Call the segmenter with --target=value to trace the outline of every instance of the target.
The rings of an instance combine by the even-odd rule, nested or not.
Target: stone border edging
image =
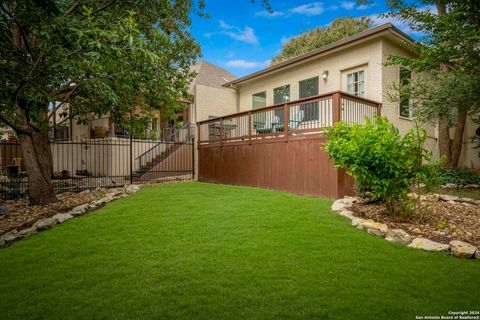
[[[368,233],[381,237],[388,241],[407,245],[412,248],[420,249],[428,251],[447,252],[456,257],[471,259],[480,259],[480,249],[468,243],[458,240],[452,240],[449,244],[445,244],[433,241],[426,238],[418,237],[415,238],[402,229],[389,229],[387,225],[382,223],[376,222],[371,219],[366,219],[355,217],[353,212],[347,209],[354,203],[363,201],[360,198],[347,196],[332,203],[331,210],[351,220],[353,226],[359,229],[366,229]],[[467,198],[461,198],[454,196],[434,194],[440,199],[449,203],[456,202],[472,205],[480,205],[480,200],[476,200]]]
[[[38,232],[46,230],[55,225],[60,224],[75,217],[80,216],[93,211],[114,200],[126,197],[135,193],[141,188],[141,185],[135,185],[134,184],[125,186],[123,191],[117,190],[114,192],[109,193],[104,197],[75,207],[69,211],[64,213],[58,213],[51,217],[47,218],[42,218],[38,220],[30,227],[19,231],[16,229],[10,231],[0,236],[0,249],[10,246],[14,242],[22,239]]]

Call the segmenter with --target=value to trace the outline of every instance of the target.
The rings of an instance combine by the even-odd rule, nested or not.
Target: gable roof
[[[356,34],[351,36],[326,45],[319,48],[295,57],[289,59],[277,64],[267,67],[263,69],[240,78],[235,79],[223,85],[225,87],[230,87],[246,81],[283,68],[310,58],[358,41],[365,39],[385,31],[391,32],[395,36],[405,41],[411,42],[415,42],[415,40],[405,33],[397,28],[392,23],[386,23],[381,25]]]
[[[195,78],[191,83],[189,89],[191,93],[193,93],[193,89],[196,84],[217,88],[223,88],[223,85],[237,78],[236,76],[226,70],[222,68],[212,64],[205,61],[200,61],[200,62],[190,67],[191,70],[196,72],[197,76]]]

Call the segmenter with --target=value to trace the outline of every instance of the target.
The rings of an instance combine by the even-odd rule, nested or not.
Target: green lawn
[[[415,315],[445,315],[449,311],[480,310],[480,261],[462,260],[445,255],[420,251],[391,243],[351,227],[348,220],[330,212],[331,201],[259,189],[197,183],[183,183],[144,188],[134,196],[113,202],[97,212],[75,219],[16,243],[12,247],[0,250],[0,319],[322,319],[415,319]]]

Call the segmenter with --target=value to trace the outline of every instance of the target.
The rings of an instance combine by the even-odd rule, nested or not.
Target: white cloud
[[[225,62],[225,66],[234,68],[245,69],[250,69],[263,67],[267,66],[270,62],[270,60],[261,62],[257,61],[248,61],[241,59],[237,60],[232,60]]]
[[[344,9],[349,10],[353,9],[355,6],[355,2],[351,1],[345,1],[341,3],[341,7]]]
[[[270,18],[289,17],[294,14],[313,16],[320,15],[326,10],[323,2],[314,2],[312,3],[306,4],[295,7],[290,8],[283,11],[275,11],[271,13],[267,11],[260,11],[255,14],[255,16],[260,17]],[[334,5],[330,5],[327,10],[333,11],[339,8]]]
[[[310,16],[318,15],[324,12],[324,7],[322,2],[314,2],[312,3],[303,5],[296,7],[290,9],[290,12],[294,13],[307,15]]]
[[[374,26],[375,25],[379,25],[387,23],[391,23],[396,27],[402,31],[410,35],[422,36],[421,32],[414,30],[412,30],[408,24],[394,17],[386,17],[381,14],[373,14],[369,16],[368,16],[372,21]],[[432,14],[437,14],[436,7],[432,5],[431,6],[427,6],[419,8],[420,11],[429,12],[434,13]]]
[[[255,13],[255,16],[261,17],[272,18],[280,17],[285,15],[285,13],[280,11],[277,11],[269,12],[265,10],[264,11],[260,11]]]
[[[254,31],[251,27],[247,26],[242,30],[241,28],[234,26],[228,24],[221,20],[219,22],[221,29],[223,30],[218,33],[224,34],[228,36],[233,39],[247,43],[258,45],[259,41]],[[211,33],[205,34],[205,36],[209,37],[213,34]]]

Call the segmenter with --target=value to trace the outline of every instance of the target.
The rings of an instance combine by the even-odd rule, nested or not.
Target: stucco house
[[[250,161],[260,163],[271,160],[247,154],[255,144],[273,145],[273,137],[290,142],[291,135],[302,136],[304,140],[313,139],[313,133],[318,133],[321,140],[321,130],[338,120],[361,122],[364,115],[371,117],[377,113],[386,116],[404,135],[413,125],[409,99],[404,97],[399,102],[393,102],[387,97],[393,83],[402,81],[411,77],[411,73],[399,67],[384,64],[391,54],[414,55],[405,43],[415,40],[391,24],[387,23],[341,40],[245,76],[227,82],[223,86],[236,91],[235,114],[216,120],[205,121],[198,124],[199,148],[199,180],[265,186],[300,193],[311,193],[330,196],[338,196],[338,190],[322,191],[313,187],[305,191],[309,182],[308,176],[317,172],[285,166],[284,170],[297,172],[290,177],[301,181],[297,190],[279,182],[280,171],[259,179],[254,165],[244,168],[244,163]],[[470,139],[475,133],[476,127],[469,121],[466,128],[463,150],[460,161],[461,167],[480,168],[479,154]],[[438,132],[436,126],[426,126],[428,137],[425,145],[438,157]],[[271,157],[282,157],[288,162],[288,149],[282,150],[283,154],[275,154],[275,149],[270,149]],[[316,159],[306,153],[301,160],[307,166]],[[221,137],[211,134],[216,127],[221,128]],[[257,155],[265,150],[265,146],[256,150]],[[272,166],[285,164],[272,161]],[[302,149],[296,151],[296,158],[301,153]],[[238,150],[243,142],[246,148]],[[262,170],[270,170],[266,164]],[[285,112],[280,108],[285,104]]]
[[[414,55],[403,42],[414,40],[391,24],[387,23],[360,33],[275,65],[226,83],[224,87],[234,89],[237,94],[235,109],[239,112],[272,105],[339,90],[382,103],[381,115],[386,116],[404,135],[412,126],[412,121],[410,108],[408,100],[404,100],[400,103],[389,101],[387,94],[394,82],[400,82],[404,78],[411,77],[411,73],[396,66],[385,66],[384,63],[391,54]],[[469,120],[465,133],[464,140],[465,147],[460,160],[461,166],[472,168],[480,168],[479,154],[470,138],[475,135],[476,126]],[[438,133],[435,127],[427,126],[428,134],[427,147],[438,155]]]

